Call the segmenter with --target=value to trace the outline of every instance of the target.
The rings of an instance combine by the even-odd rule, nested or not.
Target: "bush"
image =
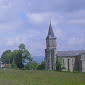
[[[55,70],[62,71],[61,63],[58,61],[57,60],[56,68],[57,69]]]

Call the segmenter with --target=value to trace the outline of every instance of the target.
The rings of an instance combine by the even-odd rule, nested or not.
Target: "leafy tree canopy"
[[[5,64],[12,64],[12,67],[18,67],[20,69],[24,67],[23,63],[25,60],[26,59],[31,62],[32,62],[31,54],[29,52],[26,48],[24,44],[20,44],[18,47],[19,49],[18,50],[14,50],[12,53],[11,50],[7,50],[4,52],[3,53],[1,57],[1,61]]]
[[[39,70],[44,70],[45,68],[45,64],[43,60],[41,63],[37,68]]]
[[[24,50],[25,49],[25,45],[22,43],[18,46],[19,50]]]
[[[32,70],[36,70],[38,66],[38,63],[35,61],[30,61],[25,65],[25,69]]]
[[[7,50],[4,52],[3,53],[1,56],[1,61],[6,64],[10,63],[8,62],[12,63],[12,54],[11,50]]]

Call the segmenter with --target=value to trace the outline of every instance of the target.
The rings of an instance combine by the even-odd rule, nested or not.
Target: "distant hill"
[[[40,64],[43,60],[44,62],[44,56],[30,56],[34,59],[32,60],[35,61]],[[24,66],[28,61],[26,59],[24,64],[23,62]]]
[[[44,61],[44,56],[30,56],[34,59],[33,60],[39,63],[42,63],[40,62]]]

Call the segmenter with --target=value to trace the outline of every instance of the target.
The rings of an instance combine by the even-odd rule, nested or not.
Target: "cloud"
[[[85,23],[85,10],[83,9],[79,10],[78,10],[74,12],[68,13],[64,13],[63,18],[64,16],[64,24],[77,25],[75,26],[79,25],[78,26],[80,25],[83,26]]]
[[[68,43],[71,45],[75,45],[73,46],[78,45],[83,45],[85,42],[85,40],[82,38],[76,37],[78,38],[74,37],[70,39]]]
[[[73,19],[75,20],[71,20],[67,23],[72,24],[83,25],[85,25],[85,19],[75,19],[77,20]]]
[[[47,35],[49,25],[50,21],[51,20],[53,30],[57,38],[58,48],[58,50],[73,49],[74,49],[78,47],[78,49],[84,49],[84,45],[85,41],[84,42],[85,30],[85,1],[83,0],[62,0],[42,0],[44,1],[36,0],[38,1],[34,0],[0,0],[0,37],[1,41],[0,42],[0,46],[3,50],[3,51],[7,49],[15,49],[21,43],[25,43],[26,46],[30,51],[32,55],[44,55],[45,43],[45,39]],[[50,20],[50,16],[51,18]],[[3,45],[4,43],[4,47]],[[82,47],[79,47],[80,46]]]
[[[46,16],[39,14],[41,13],[29,13],[27,14],[28,20],[29,18],[32,24],[32,22],[38,24],[39,24],[43,22],[44,21],[44,17]]]
[[[83,0],[74,0],[76,1],[72,0],[68,1],[69,0],[42,0],[44,1],[37,0],[37,3],[36,0],[34,1],[35,0],[30,0],[30,3],[29,8],[31,12],[51,12],[49,11],[54,12],[58,11],[61,12],[69,12],[77,10],[84,8],[85,8],[85,3],[84,5],[85,1]]]
[[[5,44],[7,44],[5,46],[10,48],[11,47],[15,47],[15,49],[17,49],[19,45],[19,44],[24,43],[25,44],[27,49],[29,50],[31,54],[35,56],[35,55],[40,54],[38,55],[43,55],[44,54],[44,50],[42,49],[45,49],[45,40],[42,35],[43,33],[36,29],[32,30],[29,30],[25,31],[22,35],[21,33],[16,36],[12,37],[14,36],[10,36],[7,40]]]
[[[51,20],[53,27],[55,24],[55,26],[60,23],[60,22],[63,18],[64,17],[60,14],[58,14],[50,12],[45,12],[41,13],[43,12],[39,13],[33,13],[29,12],[26,14],[28,18],[28,21],[32,23],[33,24],[34,23],[35,24],[39,24],[48,23],[49,21],[49,24]]]
[[[61,29],[57,28],[54,30],[54,31],[57,38],[60,39],[64,39],[65,38],[65,34],[64,33]]]

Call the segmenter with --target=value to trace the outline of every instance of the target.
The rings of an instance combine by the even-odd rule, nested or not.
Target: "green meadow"
[[[24,70],[0,70],[0,85],[85,85],[85,73],[81,73],[75,72],[76,73],[67,72],[63,72],[49,71],[40,71],[36,70],[32,71]]]

